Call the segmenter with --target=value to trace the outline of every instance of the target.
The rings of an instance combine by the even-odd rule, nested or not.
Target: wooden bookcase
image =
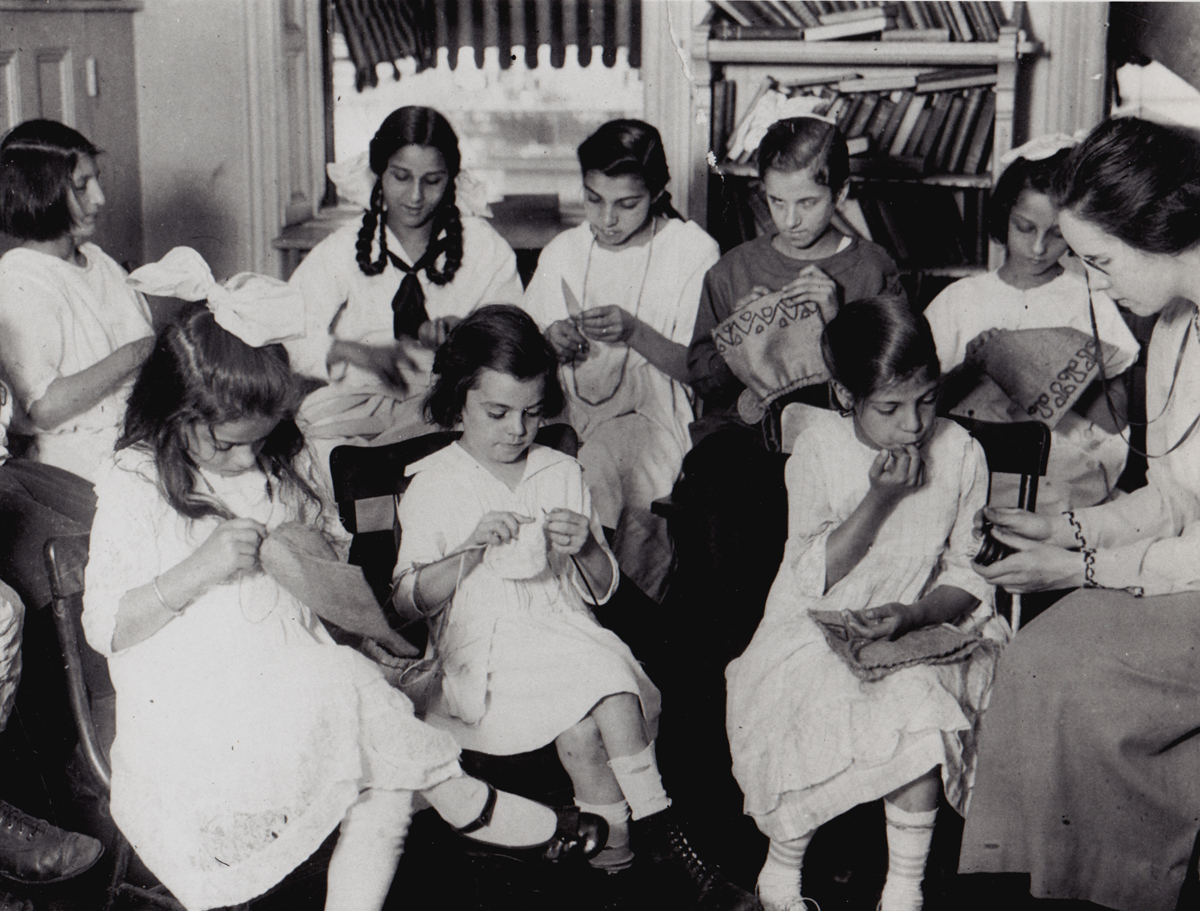
[[[866,192],[870,183],[916,184],[953,189],[962,211],[968,193],[967,209],[978,213],[995,178],[996,161],[1012,147],[1019,65],[1023,57],[1038,53],[1041,47],[1016,26],[1004,26],[996,42],[888,42],[853,40],[818,42],[795,40],[722,40],[710,38],[710,22],[697,24],[692,39],[693,101],[690,121],[689,160],[692,170],[689,211],[702,218],[708,211],[710,164],[708,158],[712,137],[714,82],[722,79],[737,82],[737,119],[741,117],[756,87],[769,75],[782,82],[802,76],[833,76],[853,72],[869,76],[935,68],[995,66],[997,73],[992,147],[987,172],[978,174],[936,174],[918,177],[853,177],[856,192]],[[918,282],[926,276],[953,278],[984,270],[987,265],[948,265],[925,263],[909,270]],[[987,257],[990,267],[997,266],[1002,249],[991,243]]]

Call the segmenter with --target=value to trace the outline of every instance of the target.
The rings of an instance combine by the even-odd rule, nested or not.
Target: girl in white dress
[[[718,245],[700,226],[684,220],[670,204],[666,158],[658,130],[640,120],[614,120],[602,126],[578,148],[585,193],[586,222],[559,235],[544,249],[522,304],[544,330],[562,362],[561,379],[567,394],[567,417],[583,441],[579,455],[602,525],[617,532],[613,544],[621,569],[649,596],[660,599],[671,555],[665,520],[650,513],[651,502],[670,493],[690,444],[688,425],[694,418],[687,382],[687,348],[692,336],[704,275],[719,258]]]
[[[461,425],[462,439],[409,467],[412,479],[397,510],[402,534],[395,575],[397,605],[403,613],[426,615],[451,602],[437,620],[437,648],[445,666],[440,693],[428,709],[427,722],[452,734],[465,749],[508,756],[554,743],[572,781],[578,806],[609,821],[609,843],[592,863],[611,872],[631,863],[629,820],[633,818],[633,847],[655,864],[665,908],[753,909],[754,899],[697,858],[680,831],[659,774],[653,746],[660,696],[624,642],[597,622],[589,606],[606,602],[617,586],[617,563],[607,545],[578,461],[532,442],[543,418],[558,415],[563,404],[555,353],[529,316],[514,306],[484,306],[457,326],[435,356],[435,381],[425,407],[429,418],[447,429]]]
[[[19,402],[17,431],[33,433],[37,444],[32,457],[91,481],[98,464],[112,454],[132,378],[153,347],[154,337],[147,301],[125,283],[126,271],[91,241],[105,198],[99,184],[98,149],[77,131],[55,121],[31,120],[14,127],[0,144],[0,229],[21,241],[0,259],[0,358]],[[72,487],[75,479],[67,478],[61,483]]]
[[[772,841],[757,887],[766,911],[801,910],[800,873],[805,851],[817,827],[858,804],[884,798],[890,865],[881,901],[882,911],[914,911],[922,905],[921,887],[940,789],[961,812],[973,759],[973,732],[991,680],[995,648],[987,644],[958,664],[905,666],[872,682],[859,678],[831,647],[809,610],[840,611],[854,637],[867,640],[903,637],[906,632],[945,623],[1003,642],[1006,625],[994,615],[993,590],[969,567],[980,545],[973,532],[973,517],[986,501],[989,472],[980,446],[955,422],[934,417],[940,371],[929,326],[900,299],[876,298],[845,305],[826,330],[823,348],[843,414],[814,409],[787,462],[789,530],[783,563],[771,591],[762,622],[746,652],[728,666],[728,731],[735,775],[746,796],[745,810]]]
[[[411,106],[397,109],[385,119],[370,143],[369,155],[338,171],[339,187],[350,198],[362,195],[366,209],[360,224],[346,225],[314,247],[289,280],[304,295],[305,333],[286,343],[295,371],[330,383],[309,397],[299,414],[306,436],[328,450],[337,442],[380,445],[429,430],[420,418],[420,400],[427,390],[433,353],[451,327],[482,303],[520,302],[522,289],[512,248],[483,218],[460,214],[460,155],[457,137],[448,121],[434,109]]]
[[[335,512],[323,502],[313,461],[292,417],[303,393],[278,340],[298,328],[285,314],[299,315],[295,292],[276,280],[245,274],[217,287],[196,252],[177,247],[164,261],[133,273],[146,292],[208,300],[209,305],[164,330],[131,393],[123,434],[98,483],[98,507],[91,540],[83,623],[89,643],[107,657],[117,696],[117,733],[112,752],[111,815],[147,865],[190,911],[240,904],[266,891],[313,853],[339,824],[340,836],[329,867],[326,908],[359,911],[381,908],[400,857],[416,791],[476,845],[516,845],[527,858],[593,853],[603,847],[604,822],[564,815],[461,775],[454,738],[415,719],[410,701],[386,683],[377,665],[352,649],[335,644],[317,616],[260,569],[260,541],[282,522],[300,521],[334,534]]]
[[[1085,278],[1060,263],[1069,248],[1058,227],[1059,210],[1051,198],[1051,180],[1075,142],[1066,136],[1046,136],[1012,151],[988,202],[988,229],[993,239],[1005,245],[1005,261],[998,270],[956,281],[939,294],[924,311],[934,336],[947,387],[972,385],[978,381],[977,356],[984,343],[998,331],[1068,327],[1093,335],[1092,311],[1100,339],[1117,349],[1104,368],[1106,379],[1116,378],[1136,362],[1140,348],[1110,296],[1099,292],[1089,297]],[[1109,498],[1126,463],[1128,447],[1109,408],[1109,401],[1123,414],[1126,392],[1123,377],[1104,386],[1098,381],[1054,427],[1046,477],[1039,489],[1038,513],[1054,516],[1067,509],[1094,505]],[[1016,476],[1002,476],[993,488],[993,503],[1015,503]],[[1011,421],[1006,412],[975,415],[985,420]]]

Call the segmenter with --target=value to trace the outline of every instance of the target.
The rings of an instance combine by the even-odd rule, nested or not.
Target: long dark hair
[[[1053,197],[1053,184],[1055,176],[1069,156],[1069,150],[1064,149],[1047,158],[1032,161],[1019,157],[1007,167],[998,179],[986,205],[986,221],[989,235],[999,243],[1007,244],[1009,221],[1013,209],[1016,205],[1022,192],[1026,189]]]
[[[223,503],[197,489],[198,468],[188,449],[187,430],[194,425],[210,426],[249,417],[281,417],[280,422],[266,439],[258,458],[268,486],[278,484],[281,493],[294,495],[305,519],[305,507],[311,504],[319,515],[321,502],[310,482],[297,471],[294,463],[305,442],[293,418],[305,393],[303,382],[291,370],[283,345],[249,346],[217,324],[208,308],[202,306],[162,330],[130,393],[123,430],[116,449],[134,447],[153,454],[161,493],[174,510],[191,519],[213,516],[233,518]]]
[[[437,350],[432,369],[434,381],[423,405],[423,412],[427,421],[451,430],[459,422],[468,391],[477,385],[481,371],[486,368],[525,380],[544,377],[543,418],[557,417],[564,405],[564,396],[558,378],[558,362],[554,351],[531,317],[517,306],[496,304],[480,307],[454,327],[443,345]]]
[[[1100,123],[1073,151],[1056,177],[1053,188],[1057,204],[1135,249],[1151,253],[1175,255],[1200,244],[1200,137],[1188,130],[1166,126],[1135,118],[1118,118]]]
[[[857,403],[890,384],[908,378],[925,368],[930,381],[940,377],[940,365],[930,327],[924,316],[915,312],[902,297],[878,296],[845,304],[828,324],[822,336],[822,354],[832,377],[849,391]]]
[[[463,262],[463,242],[461,216],[456,203],[455,180],[461,168],[461,157],[456,134],[443,115],[430,107],[406,106],[393,111],[383,122],[370,142],[369,161],[372,172],[377,175],[369,206],[363,217],[357,243],[357,261],[362,272],[371,276],[381,274],[388,262],[382,180],[390,159],[401,148],[410,145],[434,148],[442,155],[448,174],[447,186],[433,217],[430,244],[435,255],[429,257],[430,263],[424,270],[430,281],[439,286],[450,283]],[[379,249],[378,257],[373,261],[370,254],[377,238]],[[445,257],[441,270],[436,267],[436,261],[443,253]]]
[[[76,130],[56,121],[37,119],[24,122],[13,128],[0,142],[0,230],[22,240],[45,241],[55,240],[69,233],[74,225],[68,202],[68,194],[81,156],[97,157],[101,151]]]
[[[661,136],[655,127],[641,120],[629,119],[616,119],[603,124],[578,147],[577,153],[582,172],[585,176],[590,171],[598,171],[609,177],[635,175],[641,178],[654,201],[650,209],[650,216],[663,216],[682,219],[682,215],[672,206],[670,193],[665,189],[669,179],[669,172]]]

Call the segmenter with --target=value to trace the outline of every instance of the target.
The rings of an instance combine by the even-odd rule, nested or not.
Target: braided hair
[[[457,137],[449,122],[437,111],[427,107],[407,106],[393,111],[383,122],[369,144],[369,166],[376,176],[369,207],[364,214],[356,245],[356,260],[361,271],[368,276],[378,275],[386,268],[388,261],[382,179],[392,156],[404,146],[413,145],[436,149],[442,155],[448,174],[446,190],[433,216],[430,240],[430,263],[424,270],[430,281],[437,285],[450,284],[461,265],[463,257],[463,230],[455,193],[455,179],[460,171],[461,159]],[[372,261],[372,249],[378,240],[378,257]],[[439,270],[435,263],[444,255],[443,265]]]
[[[641,178],[654,201],[650,209],[650,217],[663,216],[683,220],[682,215],[671,205],[671,194],[665,189],[670,177],[662,140],[656,128],[643,121],[632,119],[615,119],[602,125],[578,147],[577,153],[582,172],[598,171],[609,177],[635,175]]]

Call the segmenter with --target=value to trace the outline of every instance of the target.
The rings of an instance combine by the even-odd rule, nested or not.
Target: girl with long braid
[[[370,200],[360,225],[347,225],[314,247],[289,280],[305,298],[305,337],[287,344],[296,371],[329,384],[309,396],[299,416],[307,436],[323,448],[348,440],[379,445],[427,431],[418,405],[428,386],[433,353],[454,325],[482,303],[520,302],[522,290],[512,249],[483,218],[461,214],[455,189],[461,161],[457,137],[447,119],[431,108],[407,106],[390,113],[372,139],[368,153]]]

